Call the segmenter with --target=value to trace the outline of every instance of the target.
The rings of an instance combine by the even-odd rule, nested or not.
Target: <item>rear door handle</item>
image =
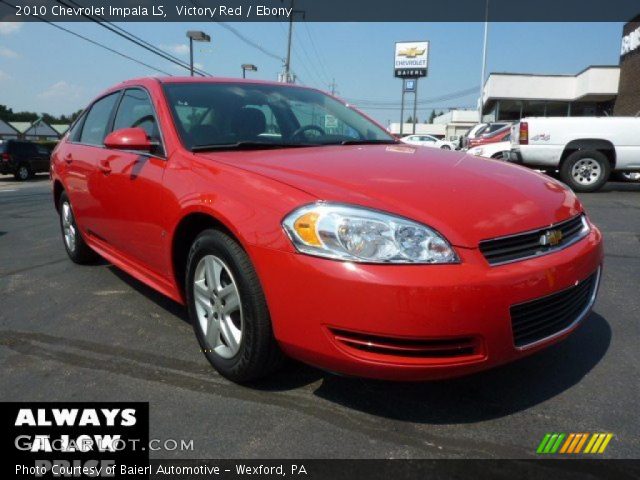
[[[111,168],[108,160],[100,160],[99,164],[98,165],[99,169],[105,174],[107,174],[111,173]]]

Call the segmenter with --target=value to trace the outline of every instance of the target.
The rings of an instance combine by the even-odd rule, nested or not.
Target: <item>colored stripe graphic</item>
[[[611,433],[571,433],[567,434],[563,433],[546,433],[539,445],[536,451],[539,454],[554,454],[558,453],[563,454],[600,454],[604,453],[613,436]]]
[[[543,453],[545,447],[548,441],[551,436],[551,434],[547,433],[542,440],[538,447],[537,452],[538,454]]]

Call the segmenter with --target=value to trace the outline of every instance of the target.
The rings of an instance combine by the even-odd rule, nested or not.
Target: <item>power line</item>
[[[168,76],[172,76],[172,74],[156,67],[150,65],[137,59],[118,51],[103,44],[80,34],[67,29],[39,16],[35,15],[35,18],[56,28],[104,49],[150,69]],[[4,0],[0,0],[3,3],[17,10],[17,7]]]
[[[316,65],[318,63],[313,61],[307,51],[304,47],[302,42],[296,30],[294,31],[294,35],[297,41],[298,48],[295,50],[301,50],[308,62],[308,64],[312,67],[314,71],[313,75],[319,80],[319,84],[326,86],[328,86],[330,82],[325,81],[322,76]]]
[[[418,105],[428,105],[432,103],[462,98],[470,95],[476,92],[477,87],[467,89],[448,93],[440,96],[423,99],[417,102]],[[351,98],[347,100],[351,103],[358,104],[364,106],[366,105],[371,106],[389,106],[393,107],[399,104],[397,100],[383,100],[361,99],[355,99]]]
[[[311,33],[312,32],[305,21],[303,24],[307,33],[310,43],[318,61],[318,63],[324,74],[326,75],[325,78],[328,79],[332,78],[332,75],[329,74],[328,70],[325,65],[325,63],[316,46],[316,44]],[[332,85],[328,82],[325,82],[330,86]],[[335,82],[335,78],[333,81]]]
[[[443,110],[461,109],[465,110],[468,109],[472,109],[476,108],[472,105],[462,106],[452,106],[447,106],[420,107],[418,107],[417,111]],[[380,110],[399,111],[401,107],[400,106],[394,107],[382,107],[362,106],[354,104],[350,104],[353,106],[361,110]]]
[[[134,38],[132,34],[119,27],[115,28],[104,19],[101,21],[91,15],[82,14],[82,16],[108,30],[152,53],[153,53],[177,65],[182,68],[190,69],[189,65],[185,62],[178,59],[145,41],[140,41]],[[57,0],[58,3],[67,7],[71,6],[63,0]],[[200,71],[196,71],[200,76],[210,75],[210,74]],[[79,7],[83,6],[72,0],[67,0]]]
[[[268,50],[259,44],[238,31],[235,27],[223,22],[213,22],[229,31],[245,43],[257,49],[266,55],[272,58],[281,61],[285,60],[279,55],[275,53]],[[195,0],[189,0],[193,5],[200,8],[200,4]]]
[[[101,19],[103,23],[108,24],[111,28],[116,29],[129,37],[130,37],[159,52],[163,55],[165,55],[169,57],[175,61],[181,63],[184,69],[190,70],[190,66],[187,62],[156,46],[136,35],[111,22],[109,22],[103,17],[99,15],[95,15],[95,17]],[[79,3],[74,0],[67,0],[73,3],[79,7],[83,7]],[[198,69],[194,69],[194,71],[201,72],[207,74],[202,70]]]

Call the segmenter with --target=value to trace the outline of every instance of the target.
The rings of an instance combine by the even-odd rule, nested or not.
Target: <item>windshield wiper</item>
[[[340,142],[340,145],[370,145],[387,144],[391,145],[392,144],[397,144],[401,142],[394,140],[378,140],[372,139],[370,140],[347,140]]]
[[[293,148],[315,146],[312,144],[300,144],[272,143],[249,141],[242,141],[240,142],[225,144],[216,144],[198,145],[191,147],[191,151],[194,152],[217,150],[251,149],[268,149],[289,148]]]

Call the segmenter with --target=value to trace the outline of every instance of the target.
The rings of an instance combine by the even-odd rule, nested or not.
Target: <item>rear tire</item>
[[[58,208],[60,219],[60,225],[65,249],[69,257],[74,263],[81,264],[90,263],[96,261],[99,257],[85,242],[77,226],[69,198],[64,191],[60,196]]]
[[[218,230],[209,229],[201,233],[194,242],[188,255],[185,287],[188,311],[197,339],[207,359],[220,374],[237,383],[249,382],[268,375],[278,368],[283,358],[273,332],[269,312],[261,285],[249,257],[238,243],[228,235]]]
[[[14,175],[15,179],[19,181],[25,181],[32,177],[33,175],[32,171],[31,170],[27,164],[20,164]]]
[[[570,154],[560,168],[560,176],[563,182],[576,192],[594,192],[600,189],[609,179],[611,168],[608,158],[602,153],[598,151],[588,150],[580,150]]]

